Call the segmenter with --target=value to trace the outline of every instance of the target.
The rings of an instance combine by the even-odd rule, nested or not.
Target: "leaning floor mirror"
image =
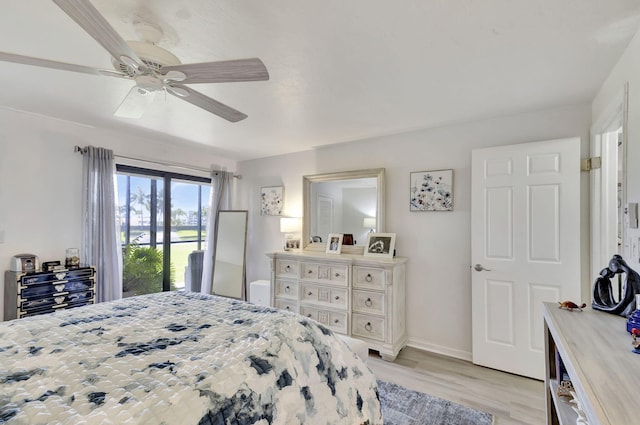
[[[246,300],[245,268],[248,210],[222,210],[217,213],[216,224],[216,231],[213,264],[213,275],[212,294],[239,299]]]

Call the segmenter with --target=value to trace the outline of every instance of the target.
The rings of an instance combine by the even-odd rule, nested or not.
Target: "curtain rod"
[[[114,153],[114,157],[149,163],[166,166],[171,166],[184,169],[191,170],[199,171],[209,173],[216,172],[222,170],[216,170],[206,169],[202,167],[192,166],[178,163],[174,162],[162,162],[155,160],[144,159],[127,156]],[[74,152],[78,152],[82,154],[86,153],[86,149],[76,145],[74,148]],[[236,178],[241,179],[241,175],[233,174],[233,177]]]

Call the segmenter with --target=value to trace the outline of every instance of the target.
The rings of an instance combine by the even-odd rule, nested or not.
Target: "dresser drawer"
[[[378,289],[384,289],[386,283],[385,274],[385,270],[380,268],[358,267],[357,266],[353,268],[354,282],[354,287],[360,287]]]
[[[353,302],[352,306],[353,310],[365,313],[372,314],[385,315],[385,296],[383,293],[358,290],[353,290]]]
[[[76,281],[79,280],[85,280],[93,278],[95,274],[95,269],[91,267],[85,267],[76,269],[63,270],[52,272],[38,272],[25,274],[20,277],[18,283],[18,293],[34,285],[53,285]]]
[[[296,313],[298,312],[298,307],[297,302],[291,300],[279,298],[276,298],[275,303],[275,307],[278,309],[289,311]]]
[[[276,262],[276,275],[278,276],[295,278],[299,278],[299,266],[300,268],[299,262],[291,260],[285,260],[278,259]]]
[[[301,268],[301,278],[304,279],[319,281],[328,281],[332,283],[346,286],[348,282],[348,266],[334,265],[314,263],[302,263]]]
[[[303,301],[314,302],[326,304],[330,304],[332,307],[341,308],[346,308],[347,304],[348,290],[345,288],[339,288],[308,284],[304,283],[301,288],[302,294],[300,298]]]
[[[326,326],[332,330],[339,333],[346,334],[348,329],[347,324],[347,312],[339,312],[321,309],[306,305],[302,305],[300,308],[300,314],[306,317],[313,319]]]
[[[381,341],[385,341],[385,319],[354,313],[352,316],[352,322],[351,331],[353,335],[364,337]]]
[[[26,300],[18,298],[19,308],[18,317],[22,317],[53,312],[59,309],[64,309],[95,303],[94,292],[95,291],[91,290],[52,296],[30,300]]]
[[[275,287],[275,297],[282,297],[296,299],[298,298],[298,285],[297,281],[282,279],[277,279]]]

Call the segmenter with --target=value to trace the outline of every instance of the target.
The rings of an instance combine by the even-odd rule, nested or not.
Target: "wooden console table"
[[[631,337],[626,330],[626,318],[594,310],[590,307],[585,308],[582,312],[559,309],[557,304],[545,302],[543,310],[545,335],[545,393],[548,425],[555,424],[565,425],[576,424],[577,415],[569,405],[565,399],[557,396],[555,350],[557,349],[566,367],[578,399],[590,425],[621,425],[640,423],[640,412],[638,404],[640,397],[640,355],[632,352]]]

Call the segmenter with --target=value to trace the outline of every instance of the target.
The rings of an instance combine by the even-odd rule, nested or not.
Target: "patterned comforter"
[[[295,424],[382,424],[375,378],[366,366],[328,329],[299,315],[229,299],[192,293],[165,292],[0,323],[0,424]]]

